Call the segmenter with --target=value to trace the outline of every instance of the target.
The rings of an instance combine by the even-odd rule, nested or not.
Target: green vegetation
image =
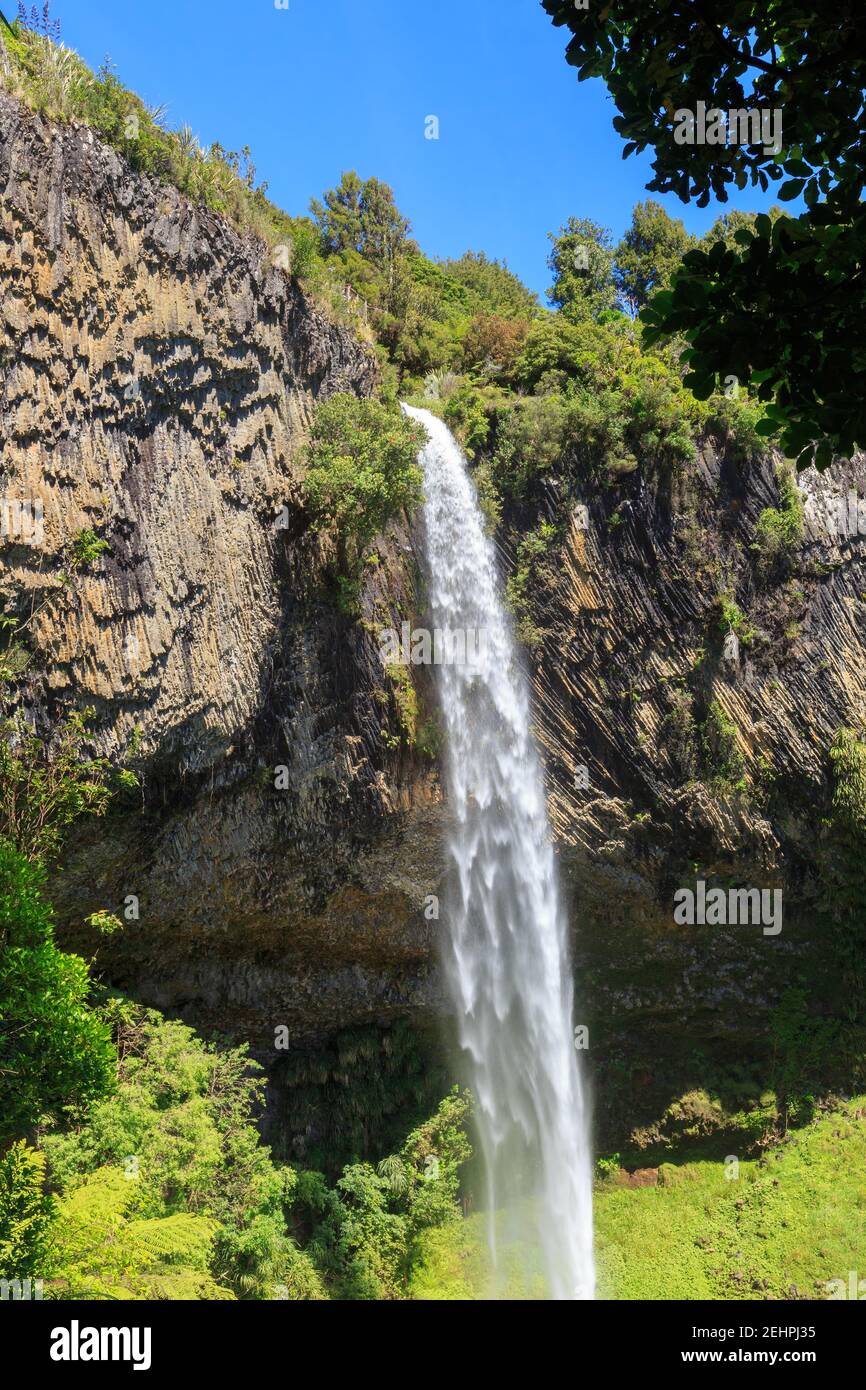
[[[0,836],[14,844],[30,861],[49,860],[56,855],[67,828],[82,815],[103,816],[110,801],[113,787],[138,785],[130,770],[115,770],[106,759],[86,756],[87,724],[93,713],[92,709],[70,713],[61,723],[50,743],[30,731],[20,715],[3,714],[0,718]]]
[[[684,334],[688,341],[689,384],[701,400],[710,396],[717,380],[733,373],[743,385],[751,381],[767,408],[760,432],[780,435],[787,456],[825,468],[836,452],[848,456],[866,436],[866,411],[859,385],[866,362],[859,327],[864,317],[862,270],[866,240],[863,91],[866,84],[863,7],[844,2],[829,26],[819,4],[769,5],[750,0],[659,7],[653,0],[621,0],[585,11],[564,0],[542,0],[554,23],[571,29],[566,55],[581,79],[602,77],[619,111],[613,125],[625,139],[624,155],[654,148],[653,177],[647,188],[707,205],[711,196],[727,202],[728,188],[776,184],[782,203],[803,196],[807,209],[797,217],[762,215],[734,232],[733,241],[689,250],[667,289],[660,290],[644,312],[648,346],[667,335]],[[699,102],[738,123],[736,133],[723,125],[721,139],[688,143],[684,113],[695,113]],[[774,129],[756,132],[748,112],[773,112]]]
[[[445,1099],[434,1116],[409,1136],[399,1152],[378,1165],[350,1162],[332,1187],[321,1173],[275,1164],[254,1127],[265,1090],[260,1068],[247,1057],[246,1050],[205,1044],[186,1026],[117,1000],[111,1002],[117,1038],[118,1078],[115,1093],[92,1106],[85,1126],[43,1136],[50,1183],[59,1192],[58,1223],[53,1233],[49,1264],[52,1296],[70,1297],[303,1299],[400,1297],[417,1232],[458,1219],[459,1168],[470,1152],[463,1128],[468,1103],[456,1093]],[[116,1268],[104,1258],[105,1241],[118,1248]]]
[[[533,649],[541,643],[544,634],[532,623],[530,612],[530,593],[538,588],[538,568],[544,557],[555,534],[555,529],[550,523],[542,523],[536,531],[526,534],[519,542],[515,567],[506,584],[506,596],[517,624],[518,635],[526,647]]]
[[[558,234],[549,233],[552,246],[548,262],[555,280],[548,294],[551,303],[573,322],[597,319],[602,312],[616,308],[617,298],[613,270],[613,249],[609,230],[589,219],[571,217]]]
[[[87,528],[81,531],[74,539],[71,546],[71,569],[76,570],[83,570],[88,568],[104,553],[110,551],[109,543],[100,537],[91,529]]]
[[[334,527],[340,575],[350,579],[356,578],[365,547],[400,510],[411,508],[420,500],[422,475],[416,459],[425,432],[396,409],[375,401],[359,399],[351,395],[336,395],[318,405],[307,453],[307,469],[304,481],[306,504],[320,526]]]
[[[766,508],[761,512],[756,525],[756,539],[753,547],[758,553],[760,565],[764,568],[772,570],[789,561],[802,538],[804,529],[804,516],[803,505],[792,471],[788,465],[782,464],[777,471],[779,487],[779,508]]]
[[[728,593],[719,595],[718,602],[720,613],[719,623],[721,630],[725,633],[734,633],[743,644],[747,644],[754,639],[757,634],[755,629],[749,624],[747,617],[740,608],[737,601]]]
[[[30,862],[7,840],[0,838],[0,1143],[28,1136],[42,1117],[81,1107],[105,1092],[111,1084],[113,1056],[108,1029],[89,1006],[89,967],[80,957],[62,952],[54,944],[50,910],[43,897],[44,872]]]
[[[699,725],[699,731],[705,774],[710,782],[721,790],[742,789],[744,764],[742,755],[738,747],[736,725],[728,718],[718,700],[712,699],[709,704],[704,721]]]
[[[635,205],[630,225],[616,249],[614,273],[621,302],[627,305],[632,316],[643,310],[654,292],[669,285],[673,274],[693,242],[681,222],[673,218],[653,199]]]
[[[852,730],[843,728],[837,731],[830,749],[830,762],[833,775],[833,788],[831,800],[832,813],[838,830],[849,838],[853,845],[859,842],[866,842],[866,745]]]
[[[830,1280],[847,1280],[849,1269],[862,1267],[865,1250],[863,1231],[864,1193],[855,1173],[866,1156],[861,1099],[839,1104],[757,1158],[739,1157],[736,1170],[722,1157],[661,1165],[656,1186],[626,1187],[619,1174],[600,1186],[596,1199],[601,1296],[635,1299],[757,1299],[793,1297],[828,1299]],[[732,1138],[728,1151],[735,1157],[740,1146]]]
[[[379,400],[338,395],[319,403],[305,456],[304,501],[309,518],[334,542],[334,582],[342,609],[357,616],[362,568],[374,537],[421,498],[420,428],[397,410],[398,392],[439,412],[467,450],[490,526],[504,529],[516,559],[506,590],[525,644],[543,641],[535,604],[576,502],[586,497],[606,508],[609,539],[621,525],[634,474],[661,489],[679,484],[706,434],[744,464],[759,460],[778,431],[788,451],[823,464],[861,429],[863,402],[849,381],[862,367],[858,285],[864,222],[851,174],[856,122],[842,97],[824,103],[826,159],[813,113],[797,132],[802,146],[770,164],[763,152],[724,149],[736,185],[788,175],[808,193],[806,216],[728,214],[698,244],[654,201],[639,203],[618,246],[604,226],[575,215],[551,238],[549,311],[505,265],[476,252],[434,263],[420,251],[388,185],[349,171],[299,218],[269,203],[248,151],[203,150],[189,128],[173,132],[105,67],[97,75],[47,35],[3,23],[2,82],[52,120],[86,122],[138,169],[287,253],[273,262],[374,347],[382,370]],[[5,714],[0,735],[0,1276],[44,1277],[47,1297],[129,1299],[444,1299],[484,1297],[492,1285],[481,1214],[461,1218],[461,1172],[470,1159],[469,1097],[453,1090],[431,1115],[430,1079],[398,1031],[355,1030],[286,1062],[287,1106],[322,1114],[311,1147],[290,1165],[260,1142],[264,1075],[245,1047],[232,1047],[105,991],[94,963],[57,949],[43,875],[79,816],[106,814],[113,792],[136,779],[92,754],[83,713],[66,716],[47,741]],[[598,1160],[597,1213],[601,1293],[621,1298],[825,1296],[827,1282],[863,1265],[863,1099],[818,1104],[830,1062],[862,1083],[865,1019],[862,862],[866,827],[866,744],[855,730],[840,729],[828,753],[829,809],[820,839],[817,916],[832,935],[843,996],[839,1019],[813,1018],[804,981],[787,987],[769,1020],[768,1092],[746,1112],[729,1114],[714,1094],[697,1090],[677,1099],[640,1141],[663,1158],[644,1187],[614,1154]],[[696,94],[726,96],[755,58],[766,79],[756,94],[773,97],[782,61],[850,69],[836,38],[789,35],[766,63],[781,19],[740,3],[724,16],[740,48],[723,72],[712,25],[644,5],[575,14],[564,0],[545,0],[550,13],[577,26],[569,56],[609,80],[633,146],[659,148],[654,188],[720,192],[729,180],[711,146],[691,150],[688,173],[656,112]],[[746,787],[736,727],[717,699],[675,691],[665,741],[684,779],[700,774],[723,795]],[[753,548],[759,575],[785,571],[803,535],[803,511],[790,464],[779,470],[779,503],[759,516]],[[436,727],[423,716],[409,669],[386,668],[401,730],[392,743],[435,751]],[[504,1214],[493,1216],[504,1236],[499,1296],[542,1297],[541,1275],[508,1240]],[[757,635],[720,575],[717,628],[748,642]],[[67,548],[68,575],[82,574],[110,549],[90,527]],[[0,679],[15,680],[27,660],[13,639],[26,625],[4,614]],[[814,333],[810,305],[840,306],[830,330]],[[101,909],[86,920],[101,935],[122,929],[115,914]],[[724,1157],[742,1150],[738,1177],[727,1180]],[[855,23],[846,8],[838,28],[850,38]],[[770,333],[763,302],[775,303]]]
[[[863,1119],[866,1096],[832,1104],[802,1127],[771,1145],[756,1149],[748,1133],[728,1133],[717,1156],[702,1155],[686,1143],[655,1168],[620,1167],[620,1155],[601,1161],[594,1202],[599,1297],[619,1300],[820,1299],[848,1297],[849,1270],[862,1270],[866,1259],[866,1191],[860,1177],[866,1158],[866,1130]],[[478,1213],[462,1223],[433,1230],[421,1244],[409,1285],[413,1297],[434,1300],[488,1298],[493,1281],[486,1241],[486,1217]],[[530,1254],[510,1245],[503,1229],[499,1297],[542,1297],[540,1285],[534,1284]]]
[[[113,999],[103,1010],[115,1025],[117,1082],[114,1092],[92,1105],[85,1125],[42,1136],[51,1184],[62,1196],[52,1278],[58,1281],[58,1293],[70,1298],[97,1285],[115,1297],[275,1297],[274,1284],[316,1286],[315,1277],[286,1233],[283,1207],[290,1200],[294,1173],[274,1167],[254,1125],[264,1090],[259,1068],[248,1059],[245,1048],[218,1048],[203,1043],[189,1027]],[[107,1270],[103,1254],[103,1225],[132,1257]],[[173,1290],[172,1279],[201,1286],[195,1295]]]
[[[0,1157],[0,1270],[4,1278],[41,1278],[45,1267],[49,1233],[56,1216],[56,1205],[52,1196],[44,1191],[45,1157],[40,1151],[20,1140],[11,1144]]]

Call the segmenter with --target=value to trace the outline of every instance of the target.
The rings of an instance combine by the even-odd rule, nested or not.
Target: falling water
[[[448,978],[468,1065],[487,1183],[488,1232],[495,1265],[497,1252],[497,1211],[522,1242],[540,1249],[547,1296],[557,1299],[593,1298],[591,1175],[587,1110],[572,1033],[573,995],[565,921],[549,834],[542,775],[530,731],[529,695],[501,598],[492,543],[485,533],[475,492],[460,451],[445,425],[429,412],[406,406],[403,410],[425,426],[430,438],[418,457],[424,469],[426,558],[433,628],[461,636],[473,659],[435,665],[445,727],[447,788],[455,827],[449,845],[456,883],[444,940]]]

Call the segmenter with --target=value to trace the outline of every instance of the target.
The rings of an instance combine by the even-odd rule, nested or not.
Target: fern
[[[136,1220],[130,1224],[128,1235],[131,1247],[149,1266],[166,1264],[187,1266],[192,1270],[207,1271],[214,1236],[220,1228],[219,1223],[206,1217],[187,1213],[178,1213],[167,1217]]]

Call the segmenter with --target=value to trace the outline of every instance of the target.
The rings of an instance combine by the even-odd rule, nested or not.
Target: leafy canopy
[[[667,285],[693,241],[682,222],[672,217],[654,199],[635,204],[630,224],[615,251],[614,276],[620,299],[633,315],[645,307],[650,296],[654,291]]]
[[[558,235],[549,233],[552,245],[547,264],[554,274],[554,284],[547,293],[551,303],[562,311],[565,317],[575,322],[596,318],[603,310],[616,308],[616,291],[613,274],[613,249],[609,231],[591,219],[571,217]]]
[[[581,80],[597,75],[606,81],[619,111],[613,125],[627,141],[623,156],[652,146],[654,178],[647,187],[707,206],[711,195],[726,202],[729,186],[777,186],[781,203],[803,196],[807,209],[797,217],[756,217],[753,228],[740,227],[733,244],[690,249],[669,290],[662,290],[645,313],[647,343],[680,332],[688,339],[689,384],[700,399],[710,397],[716,378],[734,373],[742,384],[753,383],[767,406],[765,434],[779,431],[782,447],[801,464],[829,465],[835,451],[849,455],[866,437],[866,408],[861,387],[866,360],[864,273],[866,213],[862,198],[866,176],[866,11],[858,0],[841,0],[830,14],[819,4],[784,0],[715,0],[660,6],[653,0],[625,0],[577,11],[569,0],[542,0],[554,23],[572,29],[566,55]],[[782,133],[779,143],[678,143],[676,112],[697,110],[697,102],[724,113],[758,110],[781,113]]]
[[[339,186],[324,193],[322,202],[312,199],[310,207],[318,225],[326,254],[353,250],[380,267],[387,267],[408,244],[410,222],[397,210],[392,189],[375,177],[362,181],[355,171],[343,172]]]

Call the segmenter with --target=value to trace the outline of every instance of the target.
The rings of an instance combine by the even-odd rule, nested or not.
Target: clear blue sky
[[[431,256],[455,256],[470,248],[504,260],[541,295],[548,286],[546,234],[574,215],[591,217],[621,236],[635,202],[647,196],[644,185],[651,176],[649,155],[621,160],[622,141],[611,127],[615,109],[601,81],[580,83],[564,58],[566,35],[553,27],[537,0],[289,0],[289,9],[277,9],[273,0],[53,0],[52,13],[62,22],[62,39],[96,67],[109,55],[123,81],[151,104],[165,103],[172,127],[188,123],[205,144],[217,139],[229,149],[250,145],[260,179],[267,179],[271,199],[291,213],[300,213],[348,168],[389,183],[422,248]],[[703,210],[670,197],[659,199],[694,232],[702,232],[723,209],[761,210],[773,201],[755,189]],[[424,139],[425,116],[440,120],[440,140]]]

